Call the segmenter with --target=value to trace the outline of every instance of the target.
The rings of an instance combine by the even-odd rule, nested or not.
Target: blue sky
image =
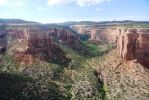
[[[15,18],[27,20],[40,22],[45,23],[61,22],[70,21],[102,21],[121,20],[144,20],[149,21],[149,0],[0,0],[0,18]]]

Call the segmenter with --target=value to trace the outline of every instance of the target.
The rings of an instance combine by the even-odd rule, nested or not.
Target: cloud
[[[17,2],[14,2],[10,5],[13,7],[20,7],[24,6],[24,2],[20,1],[15,1]]]
[[[94,5],[102,3],[106,1],[110,1],[108,0],[76,0],[77,5],[82,6],[87,6]]]
[[[48,4],[51,6],[59,5],[63,5],[68,4],[74,1],[75,0],[48,0]]]
[[[95,5],[109,1],[112,1],[110,0],[48,0],[48,4],[51,6],[60,5],[64,5],[72,3],[78,4],[76,5],[80,6],[88,6]]]
[[[103,10],[104,9],[98,8],[97,7],[96,11],[99,12]]]
[[[4,6],[8,4],[10,2],[7,0],[0,0],[0,6]]]
[[[24,4],[23,0],[0,0],[0,6],[4,6],[15,7],[20,7],[24,5]]]
[[[48,9],[48,7],[43,7],[39,6],[38,8],[37,6],[37,10],[41,11],[44,10]]]

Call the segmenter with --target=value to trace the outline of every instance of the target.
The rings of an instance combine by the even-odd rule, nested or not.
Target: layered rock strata
[[[149,67],[149,29],[120,29],[118,37],[117,46],[119,54],[123,59],[130,60],[135,60],[135,59],[142,64],[148,67]]]
[[[15,56],[15,58],[21,62],[27,63],[31,63],[36,60],[41,60],[50,61],[62,64],[65,64],[69,62],[71,60],[66,57],[64,52],[58,46],[52,42],[48,31],[42,30],[25,29],[21,30],[23,29],[19,30],[7,31],[9,35],[10,36],[7,36],[8,45],[6,45],[5,47],[7,46],[7,50],[14,56]]]
[[[80,34],[89,34],[90,36],[89,40],[92,42],[99,43],[106,42],[111,43],[115,42],[117,36],[119,32],[119,28],[115,27],[109,27],[107,26],[105,27],[93,25],[94,26],[90,25],[75,25],[71,27],[73,28],[72,29],[79,33]]]

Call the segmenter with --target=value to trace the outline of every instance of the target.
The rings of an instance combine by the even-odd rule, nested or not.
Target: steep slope
[[[25,28],[21,29],[13,30],[2,30],[4,31],[3,33],[1,32],[2,35],[0,36],[1,44],[1,52],[5,50],[7,53],[11,54],[17,59],[21,62],[24,63],[28,64],[32,63],[37,60],[51,61],[54,62],[61,64],[65,64],[64,65],[70,62],[70,59],[65,56],[65,52],[55,44],[52,40],[48,32],[44,30],[37,30]]]
[[[149,28],[149,22],[147,21],[131,21],[127,20],[125,21],[113,21],[97,22],[88,21],[80,22],[75,22],[68,26],[70,27],[70,28],[74,30],[80,34],[87,34],[90,36],[89,40],[96,43],[97,41],[98,43],[105,42],[115,42],[117,36],[119,32],[119,28]]]
[[[106,91],[107,97],[110,100],[148,100],[149,98],[149,69],[145,68],[138,63],[137,63],[134,61],[126,61],[120,58],[117,53],[117,50],[112,50],[112,51],[100,58],[101,57],[93,58],[91,61],[91,65],[97,72],[97,74],[100,80],[104,82],[104,90]]]
[[[34,25],[31,27],[24,25],[12,25],[14,26],[8,25],[2,25],[3,27],[1,28],[0,35],[0,51],[2,52],[7,50],[8,51],[16,57],[19,61],[27,63],[31,63],[35,60],[43,60],[50,61],[61,64],[65,64],[70,62],[70,59],[65,56],[65,52],[55,44],[59,44],[66,45],[75,50],[78,51],[83,54],[88,53],[88,48],[84,47],[79,38],[79,35],[75,32],[67,27],[58,26],[58,25],[50,27],[52,26],[50,25]]]
[[[73,24],[72,29],[76,31],[80,34],[86,34],[90,35],[90,36],[89,40],[95,42],[100,42],[98,43],[107,42],[115,42],[116,40],[116,38],[119,32],[119,28],[116,27],[112,27],[106,26],[107,27],[98,25],[97,26],[95,25],[74,25]]]
[[[1,57],[3,62],[4,63],[0,65],[0,78],[1,82],[0,87],[0,98],[5,99],[37,99],[37,98],[41,100],[69,100],[73,99],[75,100],[79,99],[83,100],[88,99],[102,100],[102,91],[99,91],[100,87],[98,82],[98,78],[94,75],[94,70],[90,65],[90,57],[86,57],[81,55],[77,52],[68,46],[59,43],[59,47],[65,52],[67,57],[72,59],[68,67],[60,65],[62,64],[57,64],[51,63],[44,61],[37,61],[31,64],[27,65],[20,65],[18,61],[19,60],[16,60],[11,56],[7,54],[2,55]]]
[[[149,66],[149,55],[148,57],[149,53],[149,29],[145,28],[147,29],[127,29],[123,28],[125,29],[120,29],[120,32],[118,36],[117,46],[119,54],[123,59],[128,60],[133,60],[135,59],[143,65],[147,67],[149,67],[148,64]]]

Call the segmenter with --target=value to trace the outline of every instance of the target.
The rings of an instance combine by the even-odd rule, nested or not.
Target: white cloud
[[[98,8],[97,7],[96,11],[99,12],[103,10],[104,9]]]
[[[0,6],[5,6],[16,7],[20,7],[24,5],[24,0],[0,0]]]
[[[14,7],[19,7],[24,6],[24,2],[18,0],[18,1],[12,3],[11,6]]]
[[[4,6],[8,4],[10,2],[7,0],[0,0],[0,6]]]
[[[43,7],[39,6],[38,8],[37,6],[37,10],[41,11],[44,10],[48,9],[48,7]]]
[[[51,6],[59,5],[63,5],[68,4],[74,1],[75,0],[48,0],[48,4]]]
[[[48,4],[51,6],[60,5],[64,5],[72,3],[78,4],[76,5],[80,6],[87,6],[99,4],[107,1],[112,1],[110,0],[48,0]]]
[[[107,0],[76,0],[77,5],[82,6],[87,6],[94,5],[102,3],[106,1],[109,1]]]

